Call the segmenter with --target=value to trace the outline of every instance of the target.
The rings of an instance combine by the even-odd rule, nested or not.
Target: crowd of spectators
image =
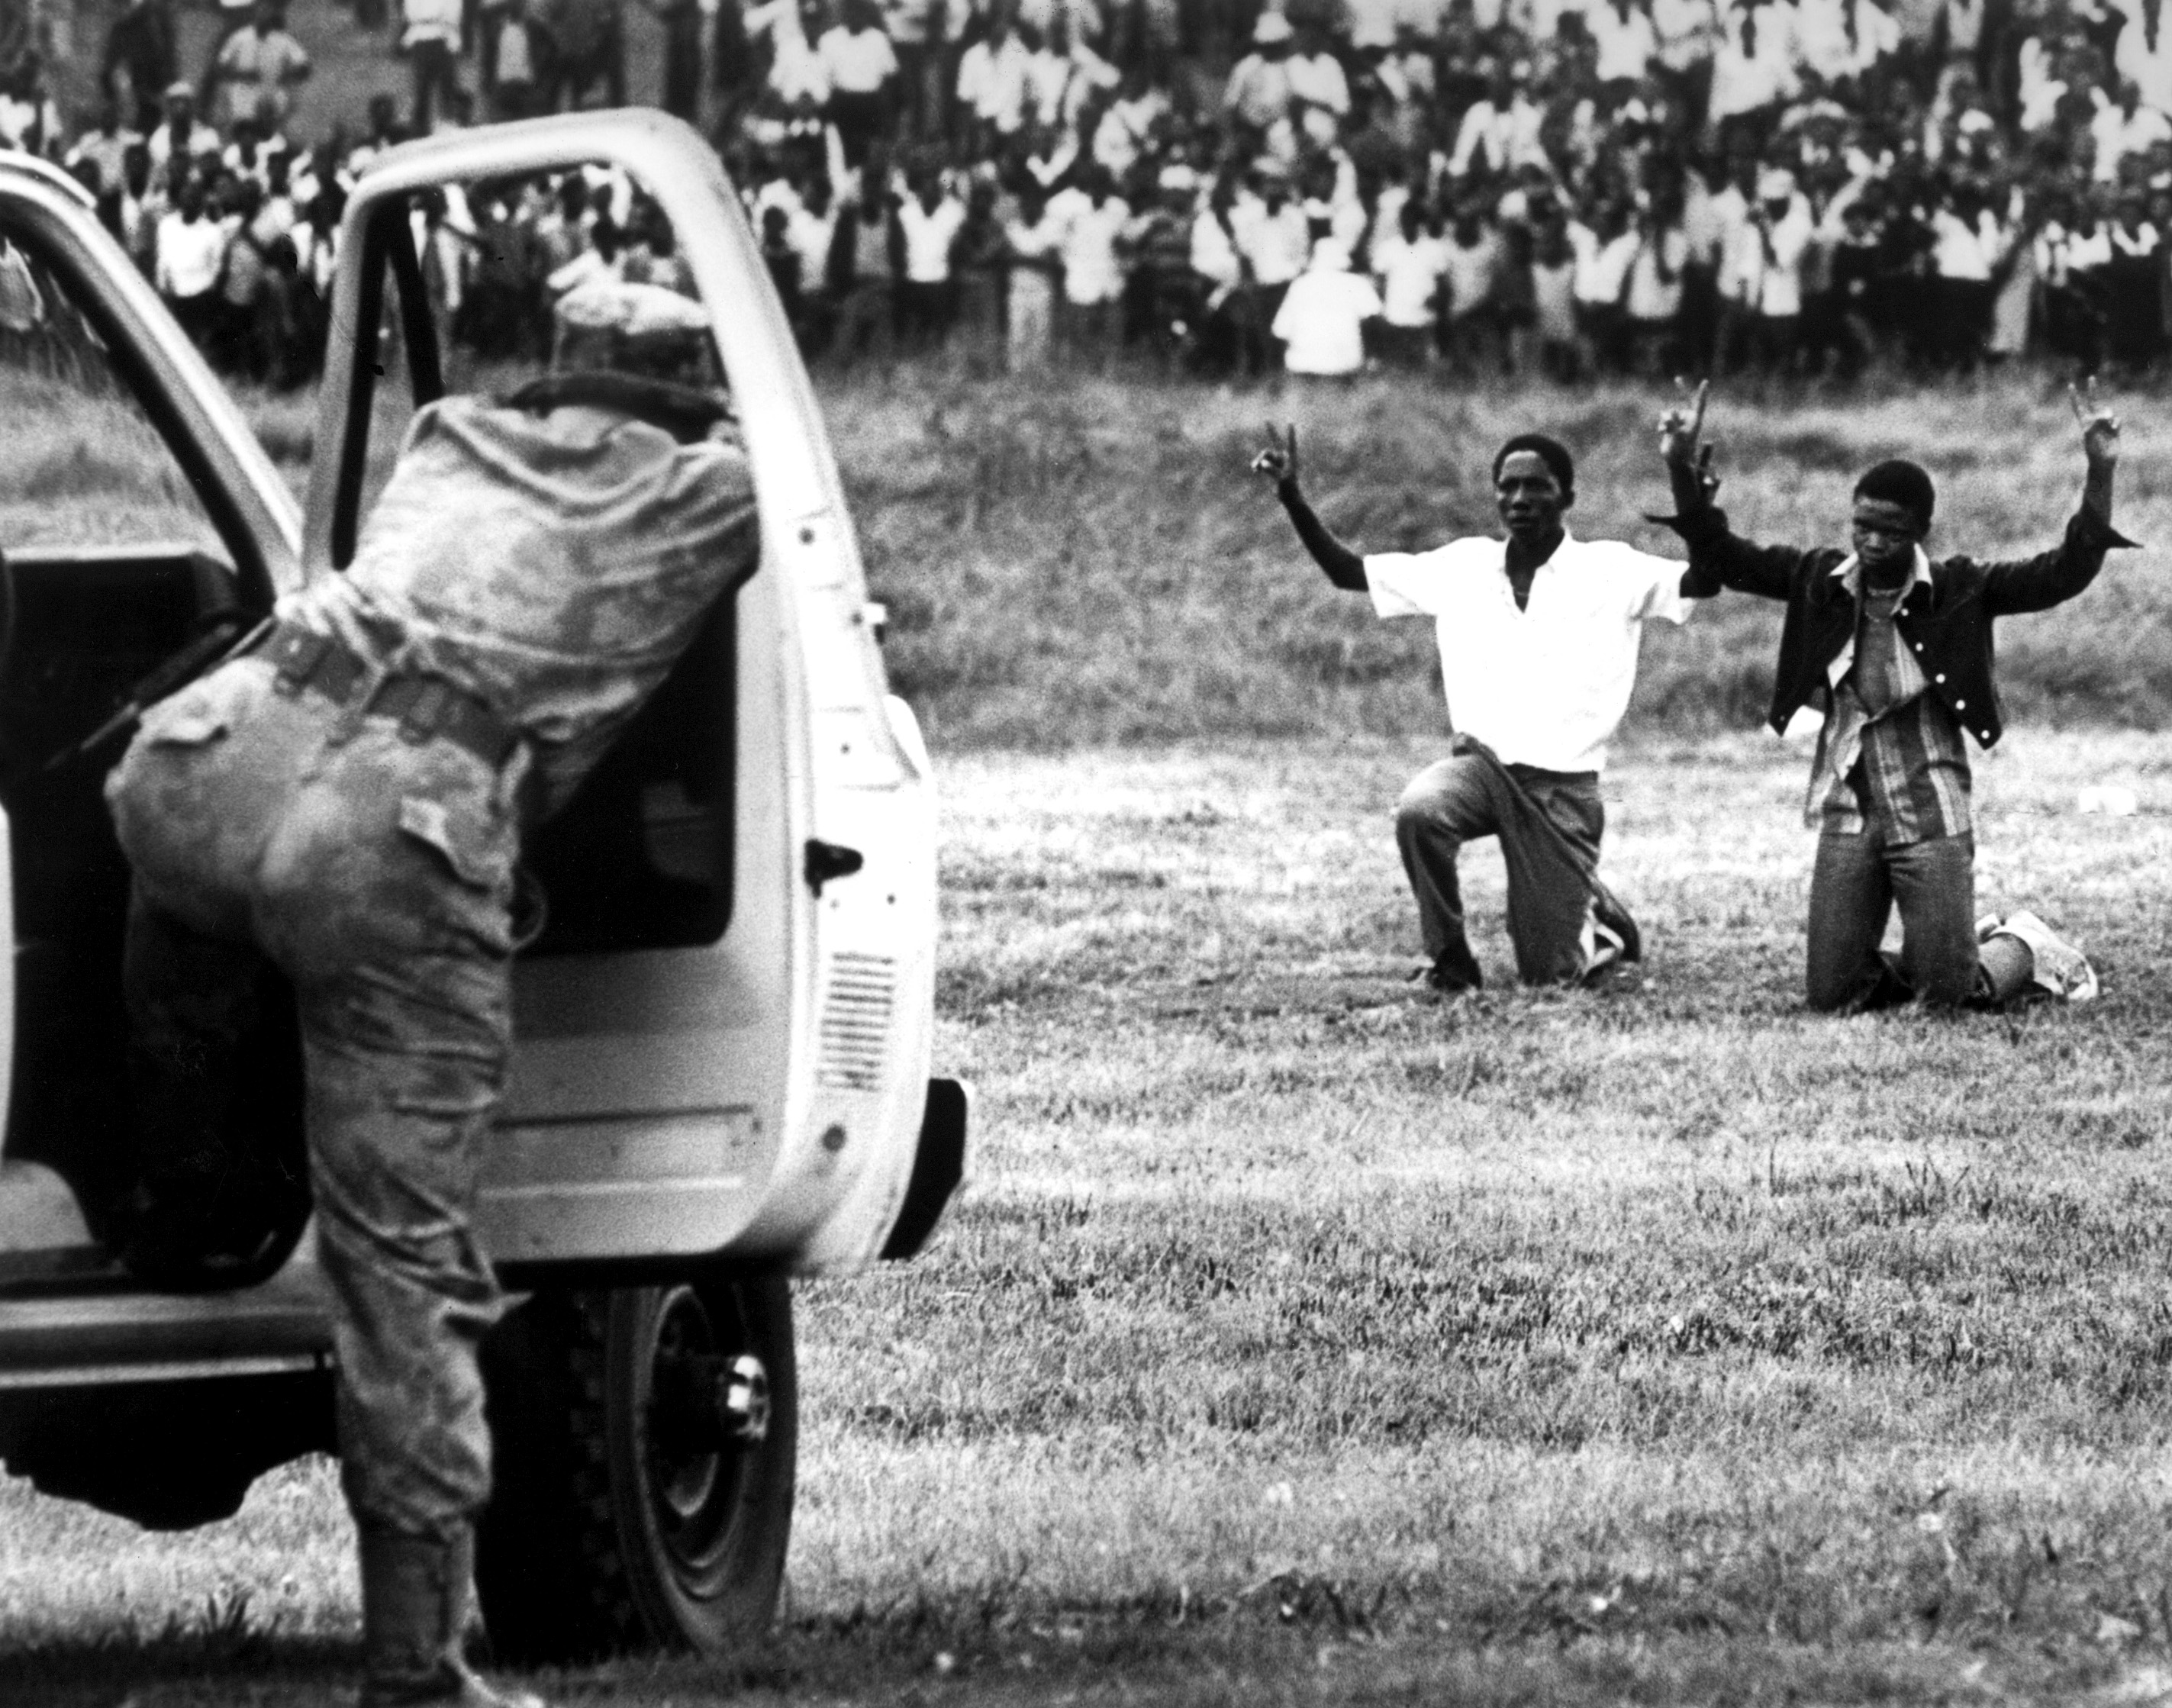
[[[659,89],[628,91],[617,0],[356,0],[358,24],[383,23],[412,71],[408,104],[378,97],[360,127],[298,140],[294,115],[313,67],[275,0],[230,8],[199,77],[179,75],[170,0],[132,0],[106,43],[100,110],[71,135],[30,56],[0,89],[0,142],[51,154],[78,175],[178,316],[228,372],[291,385],[313,371],[345,186],[375,151],[412,132],[642,95],[707,126],[733,173],[794,327],[809,351],[842,365],[951,347],[982,368],[1105,363],[1121,348],[1206,373],[1344,375],[1369,364],[1552,373],[1760,371],[1847,379],[1875,359],[1914,371],[1960,370],[2040,350],[2089,369],[2151,370],[2172,346],[2172,42],[2158,0],[655,0],[664,43]],[[416,223],[432,287],[452,336],[482,348],[540,336],[554,292],[596,272],[673,279],[670,238],[637,197],[576,177],[436,207]]]

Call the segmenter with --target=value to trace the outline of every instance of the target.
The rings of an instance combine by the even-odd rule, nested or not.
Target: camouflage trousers
[[[307,1139],[320,1259],[333,1297],[344,1488],[357,1518],[409,1534],[449,1536],[471,1520],[488,1495],[490,1451],[477,1347],[499,1312],[499,1290],[470,1229],[480,1146],[501,1091],[510,1036],[511,907],[518,838],[505,777],[449,742],[403,740],[396,724],[279,688],[270,663],[248,657],[228,663],[152,709],[107,787],[109,805],[135,875],[126,970],[134,1066],[216,1125],[230,1098],[232,1068],[266,958],[294,989],[304,1053]]]

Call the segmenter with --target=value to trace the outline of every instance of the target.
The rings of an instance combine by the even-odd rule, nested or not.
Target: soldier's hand
[[[2067,389],[2070,406],[2081,432],[2085,458],[2092,466],[2108,466],[2117,464],[2120,451],[2121,428],[2118,418],[2098,401],[2094,375],[2085,379],[2086,395],[2070,384]]]
[[[1285,485],[1294,486],[1298,481],[1298,457],[1297,436],[1293,422],[1287,427],[1286,437],[1279,436],[1271,422],[1266,427],[1267,444],[1254,458],[1250,465],[1253,471],[1271,480],[1279,487]]]

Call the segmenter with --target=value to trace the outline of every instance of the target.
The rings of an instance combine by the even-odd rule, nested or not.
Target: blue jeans
[[[307,1087],[305,1120],[320,1261],[333,1297],[344,1487],[357,1517],[402,1533],[451,1539],[474,1517],[489,1494],[489,1441],[476,1353],[501,1302],[495,1279],[470,1230],[480,1147],[499,1098],[510,1041],[511,906],[519,836],[505,776],[447,741],[407,742],[392,721],[343,712],[313,693],[282,694],[270,662],[250,656],[229,663],[152,709],[106,789],[116,829],[136,875],[126,966],[133,1089],[163,1115],[144,1137],[155,1170],[158,1147],[218,1146],[253,987],[266,958],[288,978],[298,1002]]]
[[[1857,835],[1823,832],[1817,845],[1809,905],[1806,996],[1809,1007],[1819,1012],[1858,1011],[1911,999],[1934,1006],[1957,1007],[1977,992],[1979,952],[1975,927],[1972,835],[1938,838],[1899,846],[1885,845],[1874,830]],[[1879,951],[1890,914],[1898,906],[1904,937],[1898,957],[1884,958]]]

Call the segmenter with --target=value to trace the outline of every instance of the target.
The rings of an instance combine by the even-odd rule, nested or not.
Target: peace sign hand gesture
[[[2092,468],[2115,466],[2119,458],[2121,429],[2118,418],[2098,401],[2094,375],[2085,379],[2086,395],[2070,384],[2067,388],[2070,406],[2081,431],[2085,457]]]
[[[1659,423],[1660,453],[1669,469],[1679,513],[1684,514],[1713,500],[1721,483],[1712,467],[1716,447],[1701,439],[1710,389],[1709,380],[1702,381],[1692,395],[1684,379],[1678,376],[1675,381],[1680,401],[1661,416]]]
[[[1298,457],[1297,436],[1293,422],[1287,427],[1286,438],[1278,436],[1271,422],[1266,425],[1267,444],[1251,460],[1251,470],[1273,481],[1278,489],[1285,486],[1294,489],[1298,481]]]
[[[1702,430],[1709,395],[1709,380],[1702,381],[1692,395],[1685,379],[1678,376],[1675,382],[1681,402],[1662,415],[1659,422],[1660,454],[1669,465],[1694,465],[1698,460]]]

